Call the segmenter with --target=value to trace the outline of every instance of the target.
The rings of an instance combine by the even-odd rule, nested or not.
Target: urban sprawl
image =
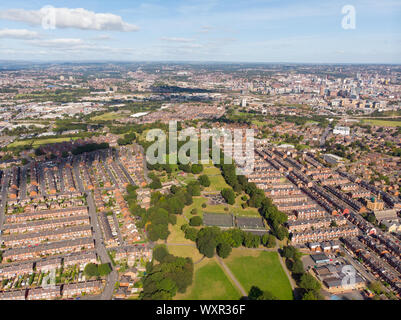
[[[341,299],[370,300],[398,300],[401,295],[401,67],[396,65],[209,64],[171,63],[64,63],[45,64],[0,62],[0,300],[101,299],[212,299],[306,300]],[[176,123],[179,133],[187,128],[214,129],[220,132],[221,160],[227,150],[223,136],[236,130],[244,131],[244,140],[229,144],[230,150],[246,150],[245,130],[252,129],[254,133],[253,167],[245,176],[235,172],[242,165],[231,159],[229,163],[213,163],[210,147],[209,163],[171,162],[172,151],[167,148],[163,163],[149,164],[146,152],[153,142],[146,138],[151,129],[163,130],[168,138],[170,122]],[[185,146],[187,140],[178,142],[179,147]]]

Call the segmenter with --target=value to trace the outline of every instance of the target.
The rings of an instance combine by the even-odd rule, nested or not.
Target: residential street
[[[79,190],[85,193],[89,210],[89,214],[93,230],[93,234],[95,241],[95,248],[98,255],[103,263],[109,263],[112,269],[112,271],[108,276],[106,280],[106,285],[104,290],[100,297],[101,300],[111,300],[115,284],[118,279],[118,273],[115,269],[105,247],[103,240],[102,234],[97,217],[96,209],[92,193],[89,191],[85,190],[81,179],[79,173],[79,166],[75,164],[73,170],[77,181]]]

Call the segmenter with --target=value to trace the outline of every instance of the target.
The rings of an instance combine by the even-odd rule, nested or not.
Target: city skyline
[[[0,5],[0,60],[67,61],[169,61],[198,62],[305,63],[370,63],[401,64],[401,35],[398,22],[401,17],[401,2],[387,0],[376,3],[372,1],[303,1],[301,5],[295,1],[239,1],[234,2],[210,0],[204,1],[116,1],[111,4],[88,1],[56,1],[50,4],[55,7],[55,25],[48,21],[44,7],[51,3],[37,0],[27,4],[23,1],[3,1]],[[344,29],[342,8],[348,5],[355,7],[355,29]]]

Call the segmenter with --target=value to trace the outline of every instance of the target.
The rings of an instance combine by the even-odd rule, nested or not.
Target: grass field
[[[193,283],[187,290],[186,294],[177,294],[174,300],[237,300],[242,296],[227,277],[216,261],[213,259],[206,259],[195,266],[194,277]]]
[[[107,121],[114,120],[126,117],[126,115],[124,115],[114,112],[110,112],[97,116],[91,118],[92,121]]]
[[[389,127],[401,127],[401,121],[393,121],[374,119],[365,119],[361,121],[365,124],[371,124],[376,126]]]
[[[263,290],[267,290],[277,297],[282,300],[293,300],[291,285],[280,263],[277,252],[255,251],[249,250],[233,249],[232,253],[225,261],[227,265],[246,291],[248,292],[252,286],[256,286]]]
[[[36,148],[40,146],[48,144],[52,144],[67,141],[79,139],[77,137],[73,138],[67,137],[64,138],[56,138],[36,139],[32,139],[28,140],[16,141],[8,145],[9,148],[25,146],[32,145],[33,148]]]
[[[189,206],[186,206],[183,211],[184,215],[188,218],[190,218],[194,215],[191,214],[191,210],[195,208],[197,209],[198,213],[198,215],[203,216],[202,213],[203,210],[202,205],[203,203],[207,202],[207,199],[202,197],[193,197],[193,204]]]
[[[199,253],[198,249],[195,247],[186,246],[168,245],[168,250],[170,254],[181,257],[188,257],[192,258],[193,262],[195,263],[199,261],[203,256],[203,255]]]
[[[167,239],[167,243],[193,243],[191,240],[185,239],[184,233],[181,229],[182,225],[188,223],[182,215],[177,215],[177,222],[175,226],[169,225],[170,236]]]
[[[229,188],[222,175],[221,174],[220,170],[212,165],[205,165],[204,170],[201,174],[207,174],[211,183],[210,187],[206,188],[205,187],[205,191],[210,192],[216,191],[219,192],[225,188]]]

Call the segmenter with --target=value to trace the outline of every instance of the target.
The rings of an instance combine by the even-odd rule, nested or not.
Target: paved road
[[[216,255],[217,259],[217,260],[219,263],[223,268],[226,273],[235,285],[239,290],[241,292],[242,296],[247,297],[248,295],[247,293],[239,282],[232,273],[231,271],[220,257]]]
[[[59,179],[58,182],[59,180],[59,189],[62,194],[65,190],[64,179],[63,174],[62,165],[61,163],[58,167],[58,172],[57,170]]]
[[[326,139],[328,135],[330,132],[331,128],[329,127],[327,127],[322,136],[320,140],[320,147],[323,147],[325,145]]]
[[[20,185],[19,196],[20,200],[22,200],[26,199],[27,195],[27,166],[23,166],[21,169],[20,178]]]
[[[44,170],[42,165],[38,165],[38,179],[41,192],[42,197],[47,195],[45,181],[44,174]]]
[[[103,263],[109,263],[113,271],[107,276],[105,288],[100,297],[101,300],[111,300],[114,289],[115,284],[118,279],[118,273],[115,269],[105,247],[102,234],[97,217],[96,208],[93,197],[92,193],[89,191],[85,191],[81,178],[79,174],[79,167],[77,163],[73,168],[74,174],[80,191],[85,193],[87,201],[91,223],[94,232],[95,246],[96,251],[102,262]]]
[[[123,172],[131,185],[135,186],[136,185],[133,179],[130,174],[129,174],[127,170],[122,164],[119,159],[114,160],[116,161],[119,166],[119,167]]]
[[[3,226],[5,219],[5,212],[8,194],[8,188],[10,177],[10,171],[6,169],[3,173],[3,177],[1,185],[1,195],[0,214],[0,230],[3,230]],[[2,235],[0,235],[0,243],[1,241]]]
[[[115,188],[119,188],[119,185],[116,179],[112,173],[106,161],[105,162],[104,160],[103,165],[106,171],[113,183],[115,187]]]

